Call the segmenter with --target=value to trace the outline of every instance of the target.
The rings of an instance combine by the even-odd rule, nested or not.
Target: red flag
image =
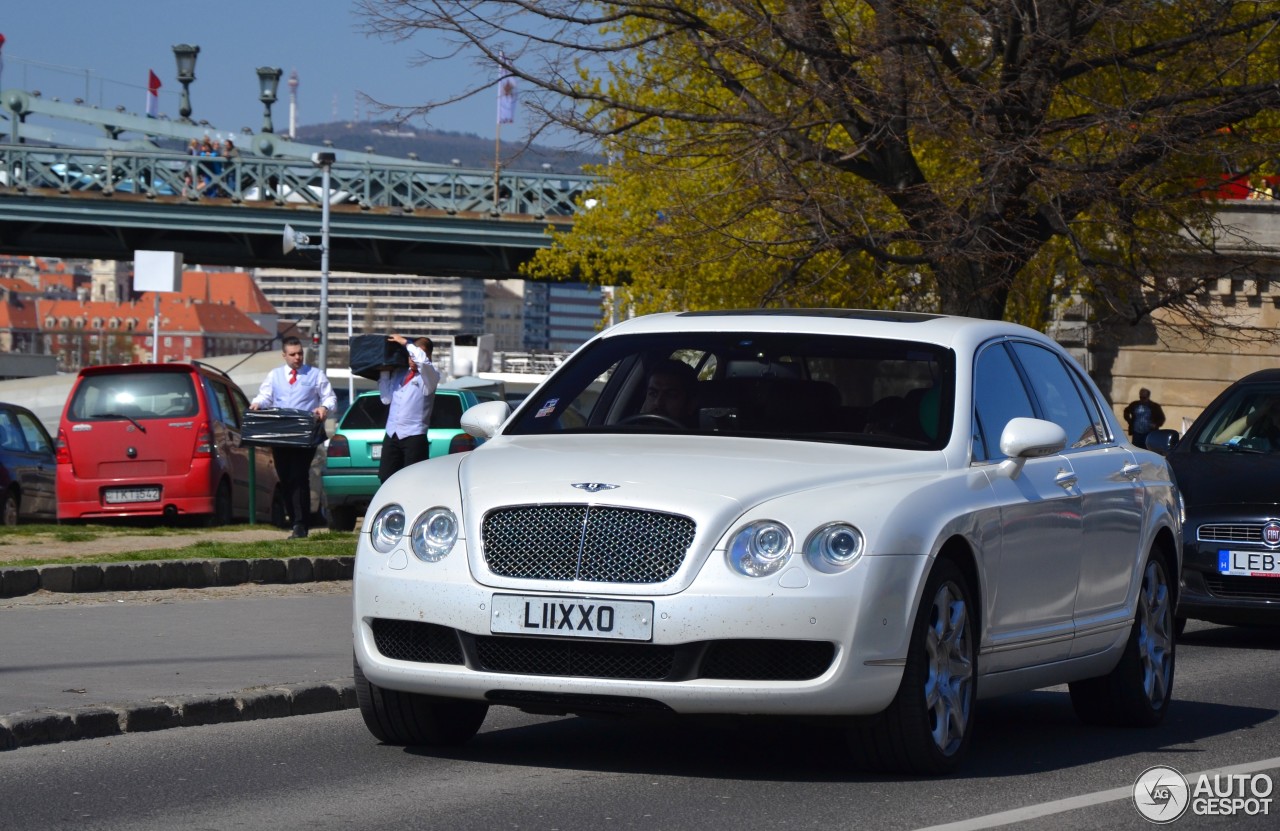
[[[149,79],[147,96],[146,111],[147,116],[155,118],[159,115],[158,99],[161,82],[157,75],[153,71],[149,70]]]

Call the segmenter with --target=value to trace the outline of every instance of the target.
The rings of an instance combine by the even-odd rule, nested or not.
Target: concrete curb
[[[129,733],[322,713],[358,707],[353,678],[344,678],[327,682],[277,685],[252,688],[235,693],[159,697],[135,704],[98,705],[62,710],[37,709],[0,716],[0,751],[35,745],[114,736]]]
[[[230,586],[248,583],[283,584],[353,579],[354,555],[337,556],[248,559],[198,559],[52,565],[0,569],[0,598],[19,597],[42,589],[58,593],[110,591],[129,591]]]

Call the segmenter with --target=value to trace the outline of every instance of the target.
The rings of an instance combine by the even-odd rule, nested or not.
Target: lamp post
[[[322,371],[327,372],[328,312],[328,292],[330,261],[330,199],[331,167],[337,158],[333,152],[315,152],[312,157],[313,162],[320,167],[322,174],[321,280],[321,291],[319,317],[319,328],[320,340],[318,354],[318,364]]]
[[[263,66],[256,69],[259,80],[260,90],[260,100],[264,105],[264,120],[262,132],[267,133],[274,133],[271,111],[272,104],[276,102],[279,81],[282,74],[281,68]]]
[[[179,109],[180,120],[184,123],[192,123],[190,117],[192,110],[189,94],[189,84],[195,80],[195,63],[200,50],[199,46],[187,44],[179,44],[172,47],[177,65],[177,77],[182,86]]]

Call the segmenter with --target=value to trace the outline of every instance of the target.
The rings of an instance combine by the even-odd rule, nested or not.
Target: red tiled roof
[[[249,314],[274,314],[276,310],[248,272],[184,271],[181,295],[208,302],[234,305]]]

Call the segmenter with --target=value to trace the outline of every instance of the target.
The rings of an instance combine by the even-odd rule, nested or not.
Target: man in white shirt
[[[282,348],[285,364],[272,370],[263,381],[257,394],[248,405],[254,410],[272,408],[306,410],[322,422],[336,405],[336,396],[329,380],[322,370],[304,364],[304,348],[299,338],[292,336],[283,339]],[[293,527],[289,539],[304,538],[308,533],[311,498],[310,485],[310,469],[317,447],[292,447],[278,446],[271,449]]]
[[[429,338],[420,338],[412,343],[399,334],[392,334],[388,339],[404,346],[408,354],[407,366],[398,370],[381,370],[379,388],[381,401],[389,405],[388,417],[379,466],[379,479],[383,482],[403,467],[427,459],[429,455],[428,431],[434,397],[441,375],[432,362],[433,344]]]

